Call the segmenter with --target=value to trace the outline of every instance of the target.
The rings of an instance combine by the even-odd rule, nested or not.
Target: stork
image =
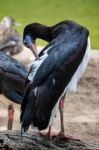
[[[77,82],[81,76],[85,69],[87,65],[89,60],[90,50],[90,44],[89,33],[88,29],[84,27],[73,21],[67,20],[65,20],[53,26],[48,26],[38,23],[32,23],[26,26],[24,30],[23,37],[23,41],[25,46],[31,49],[36,58],[30,70],[28,77],[28,81],[30,81],[27,87],[24,97],[21,109],[22,111],[20,119],[21,119],[22,125],[22,129],[27,130],[31,124],[35,127],[36,127],[40,130],[47,129],[48,125],[50,126],[49,130],[48,135],[51,136],[51,127],[53,120],[55,116],[55,108],[59,102],[60,107],[61,117],[61,129],[60,136],[66,138],[70,138],[65,136],[64,130],[63,117],[63,107],[65,95],[68,90],[76,91]],[[36,44],[36,39],[39,38],[49,42],[40,53],[41,54],[37,55]]]

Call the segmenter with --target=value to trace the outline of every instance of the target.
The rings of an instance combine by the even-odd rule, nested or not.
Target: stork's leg
[[[52,126],[49,126],[48,132],[48,136],[50,140],[52,136],[51,133]]]
[[[59,103],[60,119],[61,131],[60,132],[58,136],[60,136],[58,137],[64,139],[68,140],[73,139],[73,137],[65,135],[64,124],[64,102],[66,94],[64,94],[61,99]]]
[[[60,125],[61,131],[58,133],[51,133],[51,130],[52,126],[49,126],[48,132],[46,133],[44,133],[40,132],[40,134],[48,137],[49,139],[57,137],[60,138],[64,139],[65,137],[66,139],[70,137],[65,136],[64,125],[64,112],[63,114],[64,109],[64,105],[65,93],[60,100],[59,104],[60,118]]]
[[[65,131],[64,133],[64,112],[63,114],[64,108],[64,104],[65,94],[61,99],[59,103],[59,107],[60,115],[60,126],[61,128],[60,135],[64,135]]]
[[[48,137],[50,139],[54,137],[62,137],[60,138],[64,137],[64,119],[63,114],[64,104],[65,94],[61,99],[59,103],[60,117],[61,126],[61,130],[59,134],[51,132],[52,128],[52,126],[49,126],[48,132],[47,133],[45,132],[40,132],[40,136],[41,135]]]
[[[40,135],[47,137],[50,139],[51,139],[53,135],[52,134],[51,132],[52,126],[49,126],[47,134],[46,132],[39,132]]]
[[[8,107],[8,130],[12,130],[13,121],[14,111],[13,104],[10,104]]]
[[[52,139],[54,136],[55,135],[57,134],[54,132],[52,132],[53,121],[56,116],[57,108],[58,110],[59,103],[57,103],[54,108],[52,112],[49,124],[48,131],[49,132],[45,132],[41,131],[40,134],[41,135],[48,137],[50,139]]]
[[[76,140],[71,136],[65,135],[64,124],[64,102],[66,94],[64,94],[60,100],[59,104],[60,118],[60,125],[61,129],[60,133],[54,136],[55,137],[57,137],[61,139],[68,140]]]

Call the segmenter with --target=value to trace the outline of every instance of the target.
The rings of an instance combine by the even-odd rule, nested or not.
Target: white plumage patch
[[[36,97],[37,93],[37,86],[34,90],[34,94]]]
[[[55,79],[53,77],[53,87],[55,84]]]
[[[48,47],[43,53],[43,55],[33,62],[31,71],[28,76],[28,80],[33,81],[35,75],[38,69],[43,62],[48,56],[48,52],[47,54],[48,50],[52,47]]]
[[[90,40],[88,36],[86,51],[82,61],[79,66],[77,70],[73,76],[68,86],[68,89],[71,91],[76,92],[77,88],[77,83],[80,78],[84,72],[86,68],[90,58],[90,48],[91,50],[90,44]]]

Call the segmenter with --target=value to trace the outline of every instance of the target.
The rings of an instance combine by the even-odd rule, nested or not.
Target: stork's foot
[[[73,136],[65,135],[65,134],[61,132],[57,133],[53,132],[54,133],[50,132],[52,133],[48,132],[39,132],[40,135],[45,137],[49,139],[58,138],[56,139],[67,140],[65,141],[70,140],[80,140],[75,138]]]
[[[71,136],[67,135],[63,134],[65,133],[60,132],[57,134],[52,136],[52,138],[56,138],[64,140],[68,141],[66,140],[79,140]]]

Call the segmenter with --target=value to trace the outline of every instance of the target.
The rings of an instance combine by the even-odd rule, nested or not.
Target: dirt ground
[[[77,91],[76,93],[72,93],[68,92],[65,101],[64,118],[65,122],[65,130],[66,134],[71,135],[77,138],[79,138],[85,141],[87,141],[86,140],[96,144],[99,143],[99,67],[99,51],[92,51],[91,54],[91,58],[87,68],[81,79],[80,79],[78,83]],[[7,110],[8,104],[12,103],[12,102],[7,99],[3,96],[1,94],[0,99],[0,130],[7,130]],[[32,60],[32,56],[31,52],[27,51],[25,54],[25,51],[15,56],[14,57],[26,65]],[[15,111],[14,115],[13,130],[18,129],[20,129],[20,123],[19,119],[20,113],[20,106],[16,104],[13,103],[14,106]],[[60,126],[59,111],[54,121],[53,131],[58,131],[60,130]]]

